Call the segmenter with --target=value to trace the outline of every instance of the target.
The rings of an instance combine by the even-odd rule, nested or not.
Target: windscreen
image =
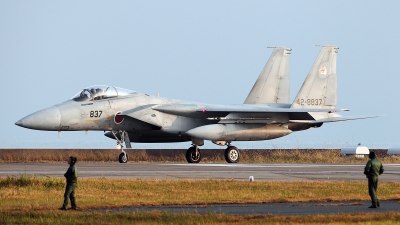
[[[98,85],[95,86],[87,87],[73,97],[72,98],[73,100],[78,101],[93,101],[106,99],[119,97],[120,96],[124,96],[135,92],[133,91],[121,88],[116,88],[112,86]]]

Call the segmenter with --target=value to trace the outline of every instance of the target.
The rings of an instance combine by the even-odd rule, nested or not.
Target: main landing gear
[[[234,146],[228,146],[225,152],[224,157],[225,155],[225,160],[229,163],[235,163],[239,162],[240,156],[239,150]]]
[[[230,146],[229,144],[231,143],[227,143],[228,145],[224,153],[225,160],[229,163],[238,163],[240,158],[240,154],[239,149],[234,146]],[[193,146],[189,148],[186,152],[186,158],[188,163],[199,163],[201,160],[201,154],[200,150],[196,144],[193,144]]]
[[[186,158],[188,163],[199,163],[201,160],[201,155],[200,150],[197,145],[194,144],[193,146],[189,148],[186,152]]]
[[[119,156],[119,162],[122,163],[127,163],[128,161],[128,156],[126,152],[124,150],[124,142],[126,147],[127,148],[131,148],[131,146],[128,134],[126,131],[112,131],[112,133],[117,141],[117,146],[120,147],[121,151],[120,155]],[[118,137],[119,135],[119,139]]]
[[[202,146],[204,145],[204,141],[203,139],[193,138],[192,136],[192,147],[189,148],[186,152],[186,158],[188,163],[199,163],[201,160],[201,155],[200,150],[198,147],[198,146]]]

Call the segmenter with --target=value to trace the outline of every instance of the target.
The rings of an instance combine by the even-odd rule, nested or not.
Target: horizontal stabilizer
[[[322,119],[316,120],[290,120],[289,122],[295,123],[299,123],[316,124],[320,123],[337,122],[341,122],[351,120],[365,119],[372,118],[380,117],[386,115],[373,115],[371,116],[367,116],[349,117],[334,117]]]

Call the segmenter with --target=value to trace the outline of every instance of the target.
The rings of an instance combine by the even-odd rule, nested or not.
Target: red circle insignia
[[[121,114],[121,112],[117,112],[114,117],[114,121],[117,125],[118,124],[122,123],[124,119],[123,116],[119,115]]]

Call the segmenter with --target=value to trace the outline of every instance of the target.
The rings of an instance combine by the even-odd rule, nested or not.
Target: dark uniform
[[[66,177],[66,181],[67,183],[64,195],[64,202],[62,208],[63,209],[67,209],[68,203],[68,197],[70,200],[72,209],[76,209],[75,189],[77,185],[78,172],[75,166],[76,165],[70,165],[70,166],[67,171],[64,175]]]
[[[370,160],[367,163],[364,170],[364,174],[367,176],[368,180],[368,186],[369,194],[371,198],[372,204],[369,208],[376,208],[380,206],[380,205],[379,201],[377,197],[378,177],[380,175],[384,172],[384,169],[382,164],[377,158],[376,160],[375,153],[371,152],[369,156]]]

